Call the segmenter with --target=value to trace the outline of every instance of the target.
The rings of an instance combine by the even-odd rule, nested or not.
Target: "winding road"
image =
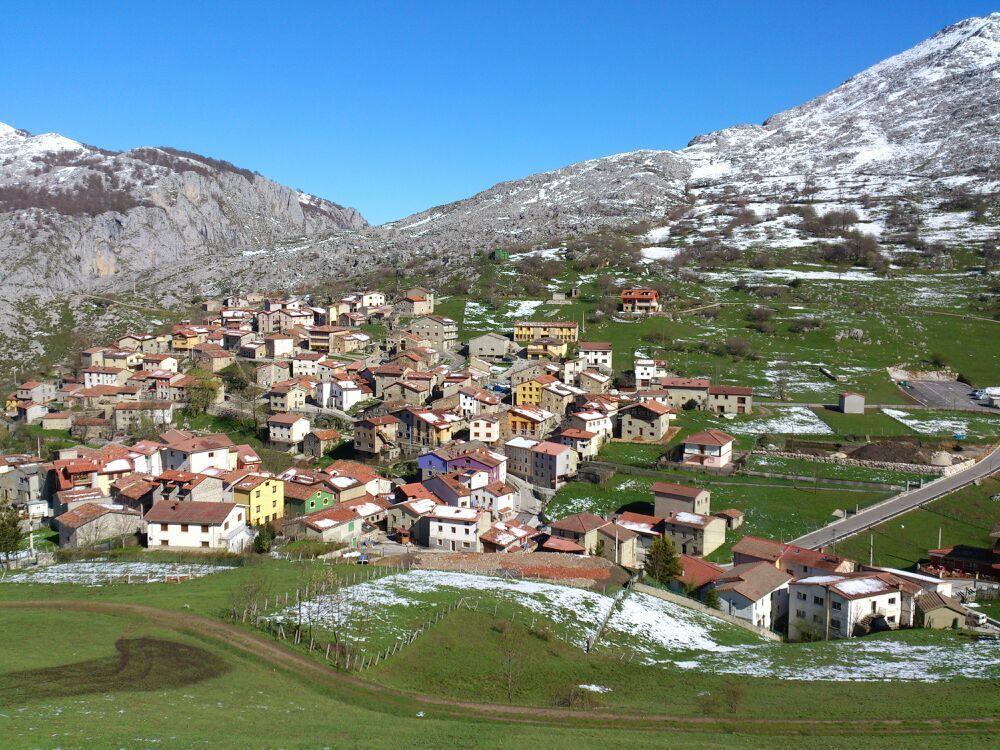
[[[1000,446],[973,465],[950,476],[936,480],[918,489],[901,493],[862,510],[856,514],[794,539],[790,543],[804,548],[817,549],[856,534],[892,518],[903,514],[952,492],[978,479],[986,477],[1000,469]]]

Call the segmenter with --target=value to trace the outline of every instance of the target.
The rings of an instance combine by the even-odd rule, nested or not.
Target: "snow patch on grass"
[[[27,570],[4,576],[1,582],[8,583],[53,584],[75,584],[95,587],[119,583],[157,583],[176,576],[195,578],[229,570],[231,566],[203,564],[156,562],[78,561],[59,564],[33,570]]]
[[[810,409],[806,407],[784,407],[775,409],[772,416],[744,422],[735,422],[727,429],[731,432],[744,435],[769,433],[774,434],[833,434],[832,428],[823,421]]]

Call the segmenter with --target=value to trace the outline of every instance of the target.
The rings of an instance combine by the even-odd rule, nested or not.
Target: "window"
[[[808,598],[807,597],[805,593],[800,591],[801,592],[797,592],[796,596],[798,600],[804,601]]]
[[[202,541],[201,543],[201,547],[206,548],[210,547],[209,546],[209,542],[207,541]]]
[[[842,607],[841,603],[836,601],[832,601],[831,604],[831,609],[839,611]]]
[[[816,623],[820,622],[820,618],[818,614],[814,614],[812,620],[813,618],[813,622]]]
[[[187,533],[188,531],[188,524],[181,524],[180,529],[181,533]]]
[[[463,542],[463,547],[465,548],[469,548],[471,545],[471,543],[466,541],[467,542]]]
[[[465,529],[465,534],[468,535],[470,534],[470,530],[467,526]]]
[[[894,623],[896,619],[896,617],[894,616],[890,616],[886,618],[889,623]]]
[[[888,599],[888,604],[892,605],[895,604],[896,601],[895,597],[892,597]]]
[[[169,545],[169,542],[166,540],[161,540],[160,545],[161,546],[165,547]]]
[[[806,617],[806,613],[804,610],[798,609],[796,611],[796,617],[804,619]]]
[[[229,522],[227,520],[223,525],[223,529],[226,530],[228,530],[229,526]]]
[[[831,628],[839,631],[841,628],[841,621],[838,619],[831,619]]]
[[[815,605],[823,605],[824,601],[823,597],[818,596],[814,596],[813,599]]]

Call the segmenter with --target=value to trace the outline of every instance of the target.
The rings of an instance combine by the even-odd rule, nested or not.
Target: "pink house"
[[[690,436],[684,440],[682,463],[689,465],[694,465],[709,468],[722,468],[731,463],[734,438],[728,434],[716,429],[709,429]]]

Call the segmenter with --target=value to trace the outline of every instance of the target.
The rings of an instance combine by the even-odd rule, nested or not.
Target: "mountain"
[[[755,206],[759,215],[808,196],[823,208],[848,207],[871,219],[863,229],[878,234],[889,204],[900,199],[941,197],[958,188],[975,193],[996,194],[1000,175],[1000,12],[983,18],[970,18],[947,28],[909,50],[869,68],[828,93],[772,117],[760,125],[740,125],[694,138],[687,147],[678,151],[639,151],[592,160],[558,170],[501,184],[468,199],[425,211],[385,226],[384,232],[407,236],[420,243],[449,242],[460,236],[466,244],[542,240],[565,232],[603,226],[627,227],[645,221],[664,225],[694,219],[699,230],[721,223],[704,220],[713,213],[730,218],[733,206]],[[952,235],[937,233],[933,239],[947,239]],[[972,227],[971,238],[984,234]],[[872,200],[882,208],[872,212]]]
[[[262,176],[223,161],[164,147],[139,148],[121,153],[92,147],[54,133],[33,135],[0,123],[0,264],[11,272],[0,278],[0,296],[52,293],[92,286],[94,282],[114,276],[129,279],[149,268],[174,266],[193,256],[219,254],[257,244],[367,227],[359,212],[282,186]]]

